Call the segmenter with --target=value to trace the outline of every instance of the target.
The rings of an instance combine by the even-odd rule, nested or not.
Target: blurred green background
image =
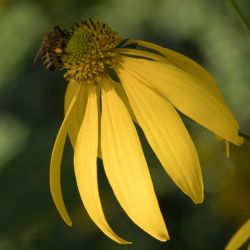
[[[105,177],[100,163],[100,190],[105,213],[112,227],[127,240],[133,241],[133,245],[121,246],[111,241],[92,223],[82,205],[77,191],[73,170],[71,145],[67,142],[63,162],[63,191],[67,205],[72,216],[74,225],[71,229],[63,223],[52,201],[49,189],[49,168],[50,156],[55,137],[63,117],[63,100],[67,84],[60,72],[52,73],[46,70],[40,61],[33,67],[32,63],[36,53],[40,46],[43,35],[56,25],[68,28],[77,21],[90,17],[105,22],[125,38],[137,38],[151,41],[186,54],[206,67],[215,77],[230,107],[240,122],[242,132],[250,134],[250,59],[249,34],[232,7],[229,1],[191,0],[184,1],[178,0],[56,0],[22,0],[18,1],[0,0],[0,185],[0,250],[89,249],[118,249],[149,250],[174,249],[197,250],[222,249],[234,232],[250,215],[250,198],[249,194],[250,182],[250,141],[246,141],[241,147],[231,146],[231,159],[226,159],[224,143],[216,141],[213,134],[191,121],[185,120],[199,153],[205,184],[205,200],[203,204],[196,206],[176,187],[165,173],[142,136],[143,143],[162,211],[170,233],[171,241],[164,243],[159,242],[139,229],[129,220],[116,201]],[[250,4],[248,0],[237,0],[246,16],[250,17]]]

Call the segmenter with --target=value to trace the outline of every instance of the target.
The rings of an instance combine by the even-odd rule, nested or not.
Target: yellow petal
[[[107,81],[102,90],[102,109],[101,132],[102,139],[101,142],[103,161],[106,174],[116,197],[123,208],[130,218],[140,227],[152,236],[162,241],[169,239],[168,233],[163,220],[155,194],[149,171],[142,150],[137,133],[131,118],[125,106],[111,85]]]
[[[135,116],[132,110],[127,97],[125,92],[121,84],[114,81],[110,78],[109,77],[109,81],[112,82],[112,86],[113,86],[118,95],[124,103],[126,106],[128,110],[130,115],[135,123],[137,123]],[[101,152],[101,140],[99,136],[99,141],[98,156],[101,160],[102,159]],[[100,107],[100,101],[98,98],[98,107]],[[99,116],[100,114],[102,112],[99,112]],[[100,126],[99,129],[100,131]]]
[[[97,169],[97,163],[98,137],[98,116],[97,97],[96,86],[89,86],[88,89],[89,89],[88,98],[85,116],[78,135],[76,144],[75,148],[74,159],[75,172],[77,184],[81,198],[86,209],[88,213],[91,218],[100,229],[109,237],[115,241],[119,243],[124,244],[129,243],[122,239],[112,231],[107,222],[104,215],[101,204],[99,194],[98,188]]]
[[[181,190],[185,193],[196,203],[201,203],[203,200],[203,184],[201,171],[198,156],[192,141],[182,121],[173,106],[168,101],[140,82],[134,77],[125,71],[120,71],[119,76],[126,92],[135,115],[149,143],[166,171]]]
[[[139,40],[131,41],[131,42],[135,42],[140,46],[155,50],[155,51],[159,52],[167,58],[169,62],[173,63],[173,64],[201,80],[201,84],[210,91],[223,101],[224,101],[224,99],[215,81],[211,75],[201,66],[197,63],[191,59],[173,50],[161,47],[161,46],[145,41]]]
[[[240,249],[243,244],[248,240],[250,239],[250,219],[245,223],[243,224],[233,236],[227,245],[225,249],[226,250],[235,250]],[[249,243],[248,249],[250,249],[250,245]]]
[[[121,84],[122,83],[117,83],[115,82],[111,79],[109,79],[112,84],[113,87],[118,95],[126,106],[132,119],[133,119],[133,121],[137,123],[137,121],[132,109],[131,108],[128,98]]]
[[[72,111],[71,120],[70,118],[69,124],[68,133],[71,143],[74,149],[80,127],[82,123],[84,116],[87,103],[87,92],[88,92],[85,85],[83,85],[80,90],[79,95],[78,101],[76,102],[75,107]],[[77,83],[73,80],[71,80],[68,85],[67,90],[65,96],[64,109],[66,114],[68,108],[72,98],[74,95],[79,83]],[[98,157],[101,158],[101,151],[99,148],[98,153]],[[100,107],[100,105],[97,106]],[[99,104],[99,99],[98,102]]]
[[[164,57],[160,55],[146,51],[136,49],[122,48],[117,48],[113,51],[121,55],[134,56],[145,58],[148,58],[155,61],[168,63],[168,60]]]
[[[72,96],[71,101],[68,108],[64,119],[62,124],[60,128],[53,148],[50,165],[50,188],[53,200],[59,212],[66,224],[70,225],[71,227],[72,223],[72,222],[69,216],[63,200],[61,188],[61,160],[63,152],[66,137],[70,121],[72,117],[72,113],[75,107],[74,106],[77,101],[80,90],[80,85],[79,85]]]
[[[122,62],[122,66],[142,82],[159,93],[161,95],[168,100],[178,109],[186,115],[224,139],[238,145],[242,144],[243,138],[238,135],[239,126],[234,116],[223,102],[207,88],[203,86],[203,85],[199,79],[194,77],[190,74],[172,65],[147,60],[124,57]],[[119,68],[117,72],[119,76]]]
[[[98,96],[97,100],[98,114],[98,121],[102,120],[101,119],[101,107],[100,92],[100,88],[97,84],[97,90],[96,88],[97,94],[97,98]],[[98,136],[98,154],[97,154],[100,159],[102,159],[101,146],[101,138],[102,137]],[[98,135],[102,134],[101,133],[101,125],[99,121],[98,126]]]
[[[87,100],[87,95],[86,86],[83,85],[80,90],[79,95],[79,97],[75,105],[75,107],[72,111],[71,120],[70,118],[68,132],[71,143],[73,147],[74,148],[79,130],[82,123],[85,111]],[[75,94],[75,93],[78,88],[79,83],[77,83],[73,80],[71,80],[68,85],[67,90],[65,96],[64,109],[66,114],[67,111],[72,99]]]

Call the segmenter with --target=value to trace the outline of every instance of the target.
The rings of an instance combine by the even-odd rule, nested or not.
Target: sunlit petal
[[[189,196],[195,203],[199,203],[203,201],[203,184],[200,166],[198,156],[192,141],[182,121],[173,106],[166,100],[151,89],[144,85],[131,75],[126,72],[121,70],[119,76],[127,94],[131,105],[139,124],[144,132],[149,143],[167,172],[181,190]]]
[[[107,82],[102,89],[102,109],[101,132],[102,139],[101,142],[105,172],[117,199],[130,218],[141,228],[154,237],[162,241],[169,239],[169,237],[158,204],[154,191],[150,175],[141,147],[137,133],[131,118],[125,106],[111,85],[110,86]]]
[[[69,122],[68,132],[71,143],[74,148],[79,130],[82,123],[85,111],[87,99],[87,94],[86,87],[83,85],[79,93],[79,97],[75,105],[75,107],[72,111],[71,118]],[[67,111],[73,96],[74,96],[76,91],[78,88],[79,83],[77,83],[73,80],[71,80],[68,85],[65,97],[64,105],[65,115]]]
[[[91,85],[87,88],[89,89],[88,98],[85,116],[78,135],[76,144],[75,148],[74,159],[75,172],[77,184],[81,198],[86,209],[89,215],[99,228],[108,236],[116,242],[124,244],[129,243],[125,241],[115,234],[109,226],[104,216],[99,196],[98,186],[97,171],[97,163],[98,137],[98,117],[97,96],[96,87]]]
[[[240,249],[243,244],[248,240],[250,239],[250,218],[248,221],[243,224],[233,236],[227,245],[225,249],[226,250],[235,250]],[[250,243],[248,246],[248,249],[250,249]]]
[[[114,82],[112,79],[108,79],[112,82],[112,85],[118,95],[126,106],[128,110],[131,117],[132,117],[133,121],[137,123],[137,121],[130,104],[127,96],[121,84],[119,83]]]
[[[100,159],[102,159],[101,146],[101,135],[100,137],[101,131],[101,123],[100,125],[101,117],[101,106],[100,93],[100,89],[97,85],[97,90],[96,88],[97,94],[97,99],[98,115],[98,136],[99,134],[98,139],[98,154],[97,154]]]
[[[238,145],[242,144],[243,138],[238,135],[239,126],[238,123],[230,111],[221,99],[216,97],[209,89],[204,87],[199,79],[194,77],[190,74],[172,65],[167,65],[163,63],[140,59],[130,58],[124,57],[122,64],[125,69],[139,79],[143,83],[156,91],[161,95],[168,100],[178,109],[183,113],[224,139]]]
[[[155,51],[159,52],[167,58],[169,62],[170,62],[194,76],[201,80],[201,84],[202,84],[204,88],[206,88],[218,97],[223,101],[224,101],[224,99],[219,88],[218,87],[213,77],[201,66],[193,60],[190,58],[186,57],[186,56],[175,51],[167,48],[164,48],[156,44],[151,43],[146,41],[138,40],[133,41],[133,40],[130,42],[135,42],[140,46],[155,50]]]
[[[72,113],[75,107],[74,106],[77,101],[80,90],[80,84],[75,90],[74,94],[73,94],[62,124],[60,128],[57,136],[55,142],[52,153],[50,167],[50,188],[53,200],[59,212],[66,224],[71,225],[72,225],[72,222],[69,216],[63,200],[61,188],[61,160],[63,152],[66,137],[71,118],[72,118]]]
[[[160,55],[150,52],[142,50],[135,49],[123,48],[116,48],[114,51],[117,53],[121,54],[119,55],[124,55],[136,57],[147,58],[155,61],[169,63],[169,61],[164,57]]]

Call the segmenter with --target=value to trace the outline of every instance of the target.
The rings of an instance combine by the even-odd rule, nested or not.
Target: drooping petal
[[[130,218],[140,227],[152,236],[162,241],[166,241],[169,237],[158,205],[147,164],[143,154],[139,139],[135,128],[131,118],[125,106],[111,85],[107,82],[102,88],[102,98],[101,143],[104,166],[106,174],[116,197],[123,208]]]
[[[199,79],[194,77],[190,74],[172,65],[147,60],[124,57],[122,61],[122,65],[129,73],[133,75],[146,85],[158,92],[161,95],[168,100],[178,109],[186,115],[224,139],[238,145],[242,144],[243,138],[238,135],[239,126],[237,121],[224,102],[203,85]],[[119,68],[117,72],[119,76]]]
[[[102,159],[101,146],[101,123],[100,125],[101,117],[101,107],[100,92],[100,87],[97,86],[97,90],[96,88],[97,94],[97,99],[98,115],[98,136],[99,134],[98,139],[98,154],[97,154],[100,159]]]
[[[123,102],[127,108],[131,117],[133,120],[133,121],[137,123],[137,121],[132,109],[131,108],[128,98],[121,84],[119,83],[114,82],[112,79],[108,79],[112,82],[112,85],[116,92]]]
[[[59,212],[66,224],[70,225],[71,227],[72,223],[72,222],[69,216],[63,200],[61,188],[61,160],[63,152],[66,137],[70,122],[72,117],[72,113],[74,112],[75,104],[76,103],[79,96],[80,88],[80,84],[75,90],[74,94],[72,94],[72,96],[71,101],[69,105],[62,124],[60,128],[57,136],[55,142],[52,153],[50,165],[50,188],[53,200]]]
[[[124,55],[136,57],[147,58],[155,61],[167,63],[169,62],[166,58],[160,55],[146,51],[142,50],[135,49],[123,48],[117,48],[113,50],[120,55]]]
[[[192,141],[182,121],[172,104],[171,104],[161,96],[151,89],[143,84],[134,77],[124,70],[120,70],[119,76],[126,92],[135,115],[149,143],[166,171],[181,190],[185,193],[196,203],[201,203],[203,200],[203,184],[201,171],[197,153]]]
[[[233,236],[227,245],[225,249],[226,250],[233,250],[240,249],[245,242],[250,239],[250,219],[248,219],[247,222],[244,223]],[[250,243],[248,246],[248,249],[250,249]]]
[[[72,111],[71,120],[70,118],[68,132],[71,143],[73,147],[74,148],[79,130],[82,123],[85,111],[87,100],[87,95],[86,86],[83,85],[80,90],[79,95],[79,97],[75,105],[75,107]],[[79,83],[77,83],[73,80],[71,80],[68,85],[65,97],[64,105],[65,115],[67,111],[73,96],[78,88]]]
[[[136,41],[131,40],[132,43],[135,42],[140,46],[142,46],[156,51],[160,53],[165,56],[166,56],[167,60],[188,73],[201,80],[201,84],[210,91],[223,101],[224,101],[224,99],[219,88],[218,87],[213,77],[201,66],[193,60],[182,54],[170,49],[161,47],[161,46],[146,41],[138,40],[134,40]]]
[[[80,128],[75,148],[74,159],[75,173],[77,184],[81,198],[86,209],[88,213],[91,218],[100,229],[109,237],[115,241],[119,243],[124,244],[129,243],[124,240],[114,233],[108,224],[105,218],[102,208],[100,200],[98,188],[97,167],[98,134],[98,116],[97,97],[97,93],[96,86],[91,85],[87,87],[88,89],[88,98],[86,110],[84,119]]]

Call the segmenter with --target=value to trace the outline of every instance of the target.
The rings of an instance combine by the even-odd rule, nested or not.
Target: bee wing
[[[36,63],[39,58],[41,54],[41,52],[46,44],[48,43],[48,39],[46,35],[43,39],[42,45],[36,54],[36,55],[33,61],[33,65]]]
[[[34,59],[33,62],[33,67],[35,63],[36,63],[40,56],[42,47],[41,47],[36,54]]]

